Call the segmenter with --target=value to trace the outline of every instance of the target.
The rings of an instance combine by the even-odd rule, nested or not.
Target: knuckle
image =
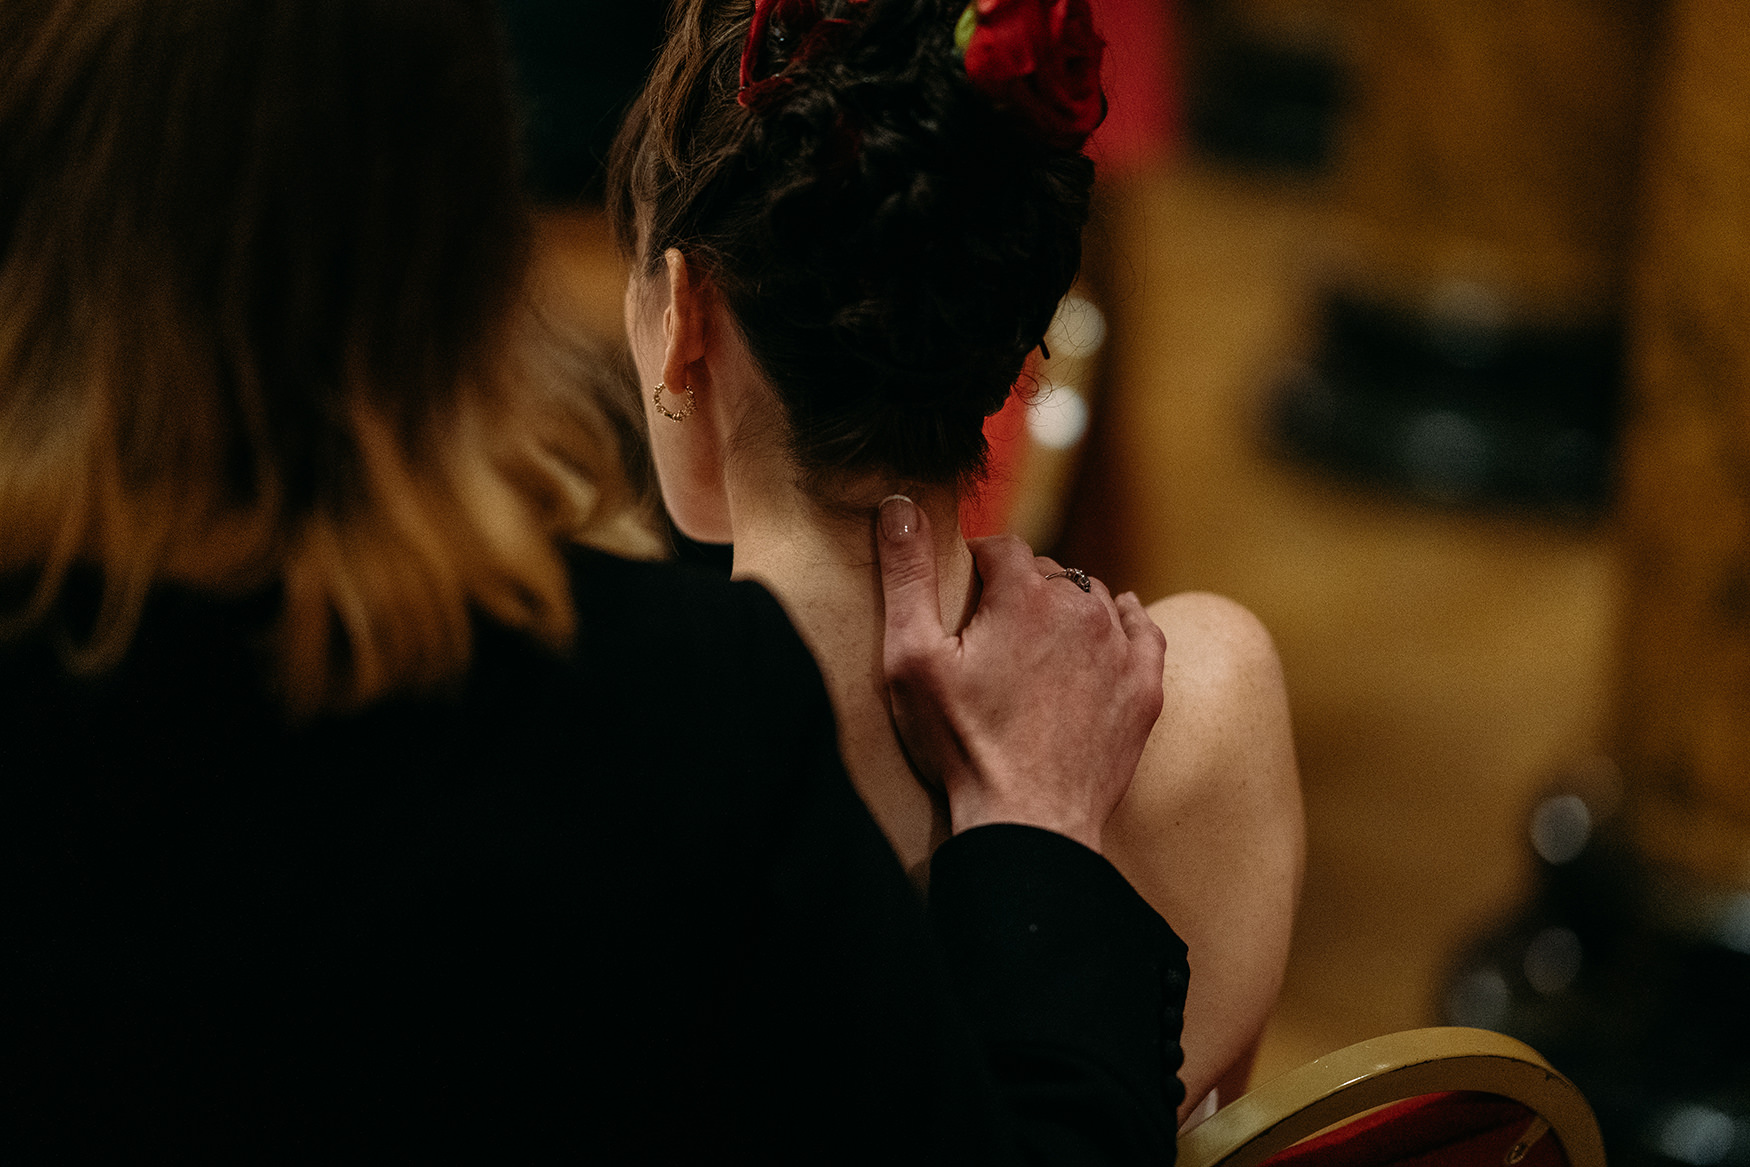
[[[1030,558],[1031,552],[1019,538],[1010,532],[982,537],[975,541],[981,549],[988,554],[999,557],[1012,558],[1021,552]]]
[[[1106,635],[1113,630],[1112,621],[1103,605],[1084,603],[1074,605],[1073,614],[1075,623],[1079,631],[1086,637],[1095,642],[1102,643],[1110,638]]]

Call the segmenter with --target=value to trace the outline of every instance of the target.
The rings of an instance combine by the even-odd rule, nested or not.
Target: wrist
[[[1094,815],[1084,808],[1063,807],[1035,798],[1008,796],[986,790],[949,792],[950,833],[957,835],[977,827],[1000,824],[1011,824],[1039,828],[1071,839],[1098,853],[1102,853],[1104,819]]]

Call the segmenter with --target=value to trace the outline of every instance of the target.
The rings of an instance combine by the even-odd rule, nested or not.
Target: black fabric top
[[[1067,839],[1023,827],[988,827],[950,840],[934,861],[931,929],[895,859],[843,775],[820,675],[775,602],[760,588],[580,551],[572,563],[581,637],[567,660],[495,626],[480,627],[474,669],[454,694],[386,702],[362,714],[288,726],[263,687],[257,647],[268,607],[168,591],[153,598],[127,661],[97,682],[66,677],[48,634],[0,651],[0,1161],[175,1158],[273,1162],[474,1157],[493,1162],[554,1158],[729,1161],[1171,1162],[1184,946],[1104,860]]]

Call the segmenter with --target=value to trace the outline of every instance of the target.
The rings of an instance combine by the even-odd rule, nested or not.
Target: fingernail
[[[894,540],[910,535],[918,528],[916,504],[909,497],[902,494],[892,494],[883,499],[878,505],[880,532],[885,539]]]

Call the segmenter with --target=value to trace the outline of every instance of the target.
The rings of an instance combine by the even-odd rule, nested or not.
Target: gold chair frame
[[[1532,1048],[1512,1038],[1485,1030],[1444,1027],[1403,1031],[1357,1043],[1310,1062],[1262,1084],[1222,1108],[1179,1140],[1178,1167],[1253,1167],[1299,1141],[1377,1107],[1428,1094],[1450,1091],[1479,1091],[1516,1100],[1541,1117],[1514,1150],[1522,1156],[1531,1142],[1547,1133],[1559,1139],[1570,1167],[1605,1167],[1605,1155],[1596,1119],[1583,1095]],[[1510,1151],[1506,1167],[1517,1161]]]

